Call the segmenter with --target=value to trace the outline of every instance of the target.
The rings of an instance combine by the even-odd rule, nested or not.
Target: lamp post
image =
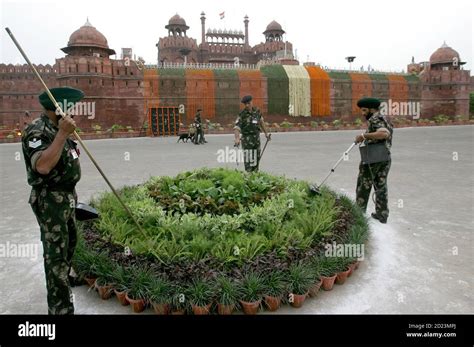
[[[353,70],[351,68],[353,60],[354,61],[356,57],[357,56],[348,56],[345,58],[349,63],[349,70]]]
[[[191,51],[190,49],[186,48],[182,48],[178,51],[184,56],[184,66],[186,66],[187,62],[187,56]]]

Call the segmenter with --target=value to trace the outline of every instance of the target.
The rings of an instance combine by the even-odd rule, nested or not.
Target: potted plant
[[[141,312],[145,309],[146,305],[146,297],[149,292],[152,280],[152,275],[150,271],[146,269],[139,268],[133,270],[133,277],[131,278],[132,282],[131,281],[130,287],[126,295],[126,298],[130,304],[134,312],[137,313]]]
[[[274,311],[278,310],[281,304],[281,301],[286,290],[286,284],[283,277],[283,273],[279,271],[271,272],[268,275],[264,276],[264,285],[263,290],[265,303],[269,311]]]
[[[310,297],[312,297],[316,296],[319,291],[322,284],[322,281],[320,273],[320,267],[316,257],[310,264],[310,269],[312,276],[313,280],[313,284],[311,285],[309,289],[309,293]]]
[[[236,285],[232,279],[222,276],[217,279],[217,310],[219,315],[228,315],[232,314],[233,310],[234,310],[237,297],[237,290]]]
[[[352,271],[350,266],[349,265],[352,259],[348,258],[339,258],[338,264],[339,266],[339,270],[336,275],[336,279],[335,283],[340,285],[344,284],[351,271]]]
[[[299,264],[292,264],[288,271],[288,281],[289,301],[292,306],[297,308],[301,307],[305,300],[308,294],[310,288],[313,283],[314,279],[310,270],[307,265]]]
[[[170,311],[170,304],[172,296],[172,290],[173,288],[170,282],[164,278],[160,277],[154,277],[151,282],[149,291],[148,296],[151,304],[154,309],[155,313],[161,315],[167,315]]]
[[[249,273],[244,276],[239,285],[239,301],[241,304],[244,313],[248,315],[255,315],[258,311],[260,307],[262,299],[262,293],[264,288],[263,284],[263,280],[262,276],[256,273]]]
[[[213,286],[209,282],[202,279],[194,280],[188,289],[188,295],[192,310],[195,315],[205,315],[209,314],[212,305],[213,293]]]
[[[185,296],[183,288],[179,285],[175,284],[173,289],[174,293],[171,299],[171,315],[183,315],[186,313],[187,305],[186,296]]]
[[[86,249],[83,244],[79,244],[74,255],[73,262],[73,267],[80,278],[86,281],[86,282],[90,288],[94,287],[97,277],[96,273],[97,263],[96,259],[98,255]]]
[[[336,265],[337,267],[337,259],[334,257],[321,257],[320,262],[320,271],[322,282],[322,288],[327,291],[332,290],[335,281],[337,276]]]
[[[113,291],[113,280],[114,264],[109,257],[104,254],[99,254],[96,258],[95,270],[98,277],[95,283],[95,287],[98,291],[99,295],[101,299],[106,300],[110,298]]]
[[[127,270],[123,267],[118,265],[115,269],[112,274],[112,280],[114,284],[114,292],[121,305],[126,306],[130,304],[126,298],[127,292],[129,289],[132,279],[131,272]]]

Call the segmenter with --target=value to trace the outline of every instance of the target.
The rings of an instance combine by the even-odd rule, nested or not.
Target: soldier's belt
[[[72,184],[68,183],[69,184],[44,184],[36,186],[31,187],[38,191],[45,189],[49,191],[64,192],[73,192],[75,189],[76,184]]]
[[[389,161],[391,158],[390,152],[386,146],[385,142],[379,142],[381,143],[369,144],[364,146],[360,146],[359,149],[361,157],[362,164],[370,164]]]

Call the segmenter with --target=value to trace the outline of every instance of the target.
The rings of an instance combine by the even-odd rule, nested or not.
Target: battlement
[[[33,71],[28,64],[8,64],[0,63],[0,74],[32,74]],[[57,66],[48,64],[44,65],[42,64],[32,64],[37,70],[40,74],[53,74],[57,73]]]

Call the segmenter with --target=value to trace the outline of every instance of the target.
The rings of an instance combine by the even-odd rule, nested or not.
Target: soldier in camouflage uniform
[[[40,226],[46,279],[48,310],[48,314],[73,314],[74,310],[69,275],[71,268],[71,261],[76,243],[75,208],[77,200],[75,185],[80,179],[81,173],[76,143],[68,137],[75,131],[75,122],[68,116],[62,118],[56,114],[54,105],[44,92],[39,99],[45,110],[42,115],[25,128],[22,137],[22,146],[27,174],[28,184],[32,186],[29,202]],[[83,98],[84,94],[79,90],[71,88],[55,88],[50,90],[57,101],[65,104],[74,103]]]
[[[241,101],[246,107],[240,112],[235,124],[234,130],[235,138],[235,145],[237,148],[242,140],[242,148],[244,151],[244,162],[245,170],[250,172],[258,170],[260,158],[260,131],[263,131],[267,139],[270,140],[270,135],[266,129],[262,114],[258,108],[252,106],[252,96],[248,95],[243,97]]]
[[[378,220],[382,223],[386,223],[389,215],[387,179],[391,164],[391,160],[379,162],[369,164],[364,164],[361,162],[359,166],[359,172],[356,191],[356,202],[365,213],[372,187],[374,187],[376,198],[375,204],[376,212],[372,213],[372,217]],[[385,117],[379,114],[378,110],[380,105],[380,100],[373,98],[364,98],[359,100],[357,104],[368,123],[368,128],[366,132],[356,137],[355,141],[358,143],[364,142],[366,145],[384,142],[389,152],[391,147],[392,142],[393,126]]]

